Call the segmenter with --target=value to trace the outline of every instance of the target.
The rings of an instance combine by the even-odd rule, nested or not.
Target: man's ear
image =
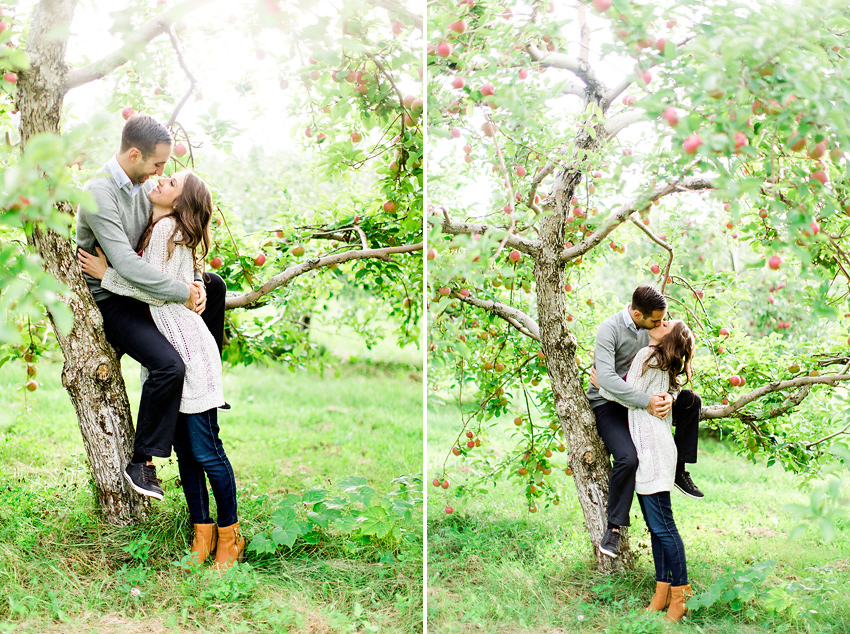
[[[128,159],[133,163],[137,162],[142,159],[142,152],[137,148],[131,147],[128,152]]]

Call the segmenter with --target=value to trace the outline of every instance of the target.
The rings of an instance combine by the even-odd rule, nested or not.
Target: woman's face
[[[657,343],[667,334],[671,331],[677,320],[670,321],[663,321],[656,327],[648,331],[650,338],[653,343]]]
[[[159,178],[157,186],[150,192],[149,197],[152,203],[166,207],[172,207],[176,199],[182,194],[184,182],[187,174],[187,171],[180,171],[170,176]]]

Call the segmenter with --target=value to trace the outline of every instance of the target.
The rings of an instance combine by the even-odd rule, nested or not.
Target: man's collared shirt
[[[106,165],[113,177],[118,187],[128,193],[131,197],[135,197],[140,190],[140,185],[137,183],[132,183],[129,177],[120,165],[117,159],[117,153],[108,161]]]

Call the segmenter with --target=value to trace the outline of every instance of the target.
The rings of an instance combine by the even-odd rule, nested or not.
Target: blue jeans
[[[671,505],[670,492],[666,491],[647,495],[638,495],[638,500],[646,523],[650,533],[652,550],[655,565],[657,581],[671,583],[674,587],[688,584],[686,559],[684,546],[673,517]]]
[[[195,414],[179,413],[173,443],[178,460],[179,473],[191,520],[195,524],[212,524],[209,509],[209,497],[205,477],[208,478],[215,498],[220,526],[230,526],[237,522],[236,484],[234,474],[219,437],[219,427],[217,421],[217,411],[215,408],[204,412]]]

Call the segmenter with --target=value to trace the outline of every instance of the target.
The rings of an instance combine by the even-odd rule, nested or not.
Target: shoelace
[[[156,474],[156,469],[154,465],[149,465],[145,464],[142,469],[142,475],[144,483],[149,483],[158,484],[158,480]]]

